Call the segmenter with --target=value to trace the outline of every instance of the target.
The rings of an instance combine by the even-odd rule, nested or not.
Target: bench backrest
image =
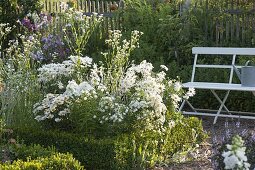
[[[236,56],[238,55],[243,56],[255,56],[255,48],[234,48],[216,47],[193,47],[192,50],[192,54],[194,54],[195,55],[192,73],[191,82],[194,82],[195,72],[196,72],[196,68],[223,68],[230,69],[229,82],[230,83],[232,83],[233,75],[234,70],[233,65],[235,65]],[[208,55],[232,55],[232,60],[231,65],[221,65],[203,64],[197,64],[197,59],[199,54],[200,56],[201,54]],[[242,66],[237,66],[237,68],[240,68]]]

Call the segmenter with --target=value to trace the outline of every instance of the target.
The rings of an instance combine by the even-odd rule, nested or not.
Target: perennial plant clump
[[[138,46],[138,41],[140,34],[137,30],[133,32],[130,41],[123,40],[121,44],[121,35],[119,31],[112,32],[112,39],[107,41],[113,51],[103,54],[106,60],[106,67],[103,65],[92,64],[92,59],[88,57],[71,56],[69,60],[65,61],[61,64],[51,64],[45,65],[38,69],[39,73],[39,81],[46,83],[49,82],[53,85],[57,83],[60,89],[65,89],[64,93],[54,94],[49,93],[42,102],[37,103],[34,107],[34,113],[37,114],[36,119],[40,121],[48,119],[53,119],[58,122],[62,119],[58,116],[65,117],[70,113],[70,104],[79,100],[85,100],[93,98],[98,104],[98,113],[92,116],[101,123],[111,123],[121,122],[129,118],[137,120],[146,119],[150,120],[147,128],[154,128],[161,131],[166,120],[166,115],[167,109],[173,109],[177,110],[178,104],[183,96],[187,98],[194,95],[194,89],[190,89],[185,95],[181,89],[181,83],[176,80],[167,80],[165,77],[166,74],[164,70],[158,73],[154,73],[152,64],[143,60],[139,65],[133,64],[129,66],[127,64],[130,53],[134,48]],[[83,74],[74,77],[73,74]],[[60,82],[64,79],[69,82]],[[164,104],[168,101],[168,105]],[[167,67],[161,66],[165,69]],[[76,77],[76,79],[70,79]]]
[[[247,157],[245,154],[246,147],[244,147],[244,142],[241,137],[237,135],[238,136],[234,136],[232,140],[232,145],[227,144],[227,147],[228,151],[222,153],[223,158],[224,156],[225,169],[228,169],[249,170],[250,165],[247,161]]]
[[[43,100],[35,104],[33,112],[36,116],[35,119],[40,122],[49,122],[58,124],[66,120],[69,125],[76,127],[81,131],[98,136],[103,135],[108,135],[119,136],[118,140],[122,140],[122,135],[131,135],[123,144],[120,148],[127,148],[128,151],[135,151],[126,155],[134,155],[132,163],[133,167],[149,167],[161,162],[169,160],[169,154],[173,155],[177,151],[183,151],[194,145],[189,143],[185,146],[173,146],[176,139],[172,139],[176,132],[181,133],[185,123],[190,129],[189,135],[192,141],[197,142],[203,138],[199,123],[192,119],[189,126],[184,119],[178,112],[179,103],[183,98],[187,99],[195,94],[194,89],[190,88],[186,93],[182,88],[182,83],[178,80],[166,78],[167,67],[162,64],[159,72],[154,72],[154,66],[145,60],[138,64],[129,61],[129,57],[134,49],[139,46],[138,39],[143,34],[138,31],[132,31],[130,40],[122,39],[122,33],[118,30],[110,32],[110,39],[106,41],[110,48],[107,52],[102,53],[104,57],[104,61],[98,64],[93,62],[91,58],[78,55],[76,56],[70,56],[68,60],[58,63],[47,64],[38,69],[39,73],[39,80],[45,87],[47,93]],[[130,159],[125,156],[125,151],[116,149],[118,153],[117,157],[118,161]],[[133,146],[129,146],[133,142]],[[182,141],[185,143],[186,139]]]

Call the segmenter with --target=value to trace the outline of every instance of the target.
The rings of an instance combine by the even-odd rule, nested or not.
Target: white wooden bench
[[[208,90],[212,92],[212,93],[220,104],[219,108],[216,110],[204,109],[200,109],[196,108],[187,100],[183,101],[180,107],[180,111],[184,114],[193,115],[214,116],[214,125],[219,117],[243,118],[250,119],[255,119],[255,113],[236,111],[230,111],[225,104],[229,96],[230,91],[242,91],[255,92],[255,87],[251,87],[243,86],[240,84],[236,84],[232,83],[234,73],[234,69],[233,67],[236,63],[236,58],[240,56],[246,56],[255,57],[255,48],[232,48],[210,47],[193,47],[191,53],[195,55],[191,79],[191,82],[184,83],[183,86],[185,88],[191,88]],[[225,69],[229,69],[229,78],[227,83],[211,82],[201,82],[195,81],[196,71],[197,68]],[[209,57],[212,55],[216,55],[220,57],[231,56],[231,64],[227,65],[205,64],[198,64],[198,57],[202,56],[205,57]],[[216,92],[217,89],[217,92],[226,92],[222,100]],[[189,105],[191,111],[184,111],[184,107],[185,103]],[[237,66],[237,68],[241,68],[241,66]]]

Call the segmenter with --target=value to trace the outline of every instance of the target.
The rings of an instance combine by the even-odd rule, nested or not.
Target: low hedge
[[[57,153],[47,157],[43,157],[32,160],[31,158],[28,158],[27,161],[19,160],[15,161],[12,163],[8,163],[0,164],[0,169],[3,170],[46,170],[44,169],[53,170],[83,170],[84,168],[80,163],[79,161],[75,160],[71,154],[67,154]]]
[[[74,134],[63,132],[47,130],[49,131],[37,131],[39,130],[16,128],[18,129],[14,129],[14,136],[18,136],[18,138],[24,140],[23,142],[28,145],[35,144],[39,144],[45,147],[49,147],[54,146],[57,151],[64,153],[68,152],[73,154],[76,159],[80,161],[82,165],[84,165],[86,169],[115,169],[115,165],[116,165],[114,157],[115,157],[114,148],[115,147],[113,139],[91,139],[81,136]]]
[[[49,130],[46,131],[21,128],[14,129],[14,136],[24,140],[24,144],[30,145],[33,144],[39,144],[45,147],[49,147],[54,146],[58,152],[66,153],[67,152],[72,153],[76,159],[80,161],[83,166],[87,169],[112,169],[110,170],[119,169],[132,169],[137,168],[137,164],[141,164],[143,166],[143,162],[138,161],[140,152],[138,148],[141,146],[149,146],[144,150],[146,153],[146,159],[150,161],[150,157],[155,157],[155,161],[150,163],[150,165],[144,165],[146,167],[154,166],[158,162],[157,157],[164,160],[178,152],[184,151],[188,148],[192,148],[195,144],[199,144],[206,136],[203,131],[202,125],[200,119],[189,117],[191,118],[182,118],[182,121],[176,124],[173,128],[169,130],[169,135],[164,139],[168,142],[164,144],[155,144],[152,142],[158,139],[154,134],[149,134],[143,137],[142,137],[138,131],[130,134],[124,134],[116,137],[99,139],[85,137],[82,135],[71,133]],[[176,114],[178,116],[182,115]]]

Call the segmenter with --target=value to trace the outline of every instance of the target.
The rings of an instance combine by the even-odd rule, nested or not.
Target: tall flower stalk
[[[89,39],[93,32],[100,24],[103,19],[102,16],[100,16],[95,13],[92,14],[92,16],[87,16],[83,14],[83,11],[77,11],[72,8],[68,9],[67,9],[64,15],[64,19],[66,19],[69,23],[66,24],[64,29],[63,30],[64,34],[64,38],[68,44],[69,47],[72,55],[76,55],[81,56],[85,49],[85,47]]]
[[[105,57],[104,58],[107,70],[106,83],[111,92],[116,92],[120,84],[120,79],[124,76],[124,72],[125,72],[129,64],[128,62],[130,57],[131,53],[134,49],[139,47],[139,40],[140,36],[144,33],[135,30],[131,32],[131,38],[130,40],[124,39],[122,39],[122,34],[120,30],[113,30],[115,31],[110,31],[109,38],[106,42],[109,47],[109,51],[101,54]]]

